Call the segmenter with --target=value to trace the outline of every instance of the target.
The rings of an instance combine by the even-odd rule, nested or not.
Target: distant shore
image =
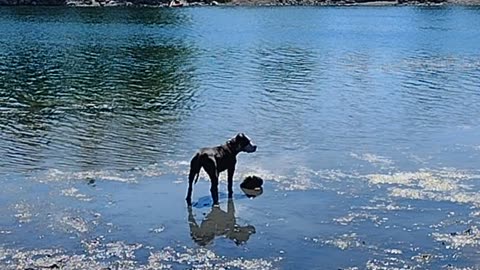
[[[182,1],[180,7],[211,6],[406,6],[410,5],[417,6],[434,6],[457,5],[465,5],[480,6],[480,0],[428,0],[424,1],[420,0],[383,0],[379,1],[361,0],[243,0],[221,1],[206,0],[204,1]],[[125,6],[148,7],[169,7],[169,1],[163,0],[0,0],[0,6],[62,6],[85,7],[106,7]]]

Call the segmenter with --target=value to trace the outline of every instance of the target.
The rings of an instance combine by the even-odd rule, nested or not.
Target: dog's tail
[[[192,159],[190,164],[189,183],[192,183],[194,180],[196,185],[198,180],[201,167],[200,164],[200,155],[198,152]]]

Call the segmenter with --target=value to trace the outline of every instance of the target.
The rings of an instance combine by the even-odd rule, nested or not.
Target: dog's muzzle
[[[244,147],[243,151],[248,152],[246,153],[251,153],[256,151],[257,150],[257,146],[256,145],[248,144],[248,145]]]

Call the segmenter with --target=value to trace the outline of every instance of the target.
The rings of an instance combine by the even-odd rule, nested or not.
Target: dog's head
[[[256,233],[256,230],[254,226],[250,225],[242,226],[238,226],[236,225],[234,230],[228,231],[227,236],[228,238],[233,240],[237,246],[245,244],[249,239],[251,235]]]
[[[253,144],[249,137],[247,136],[243,133],[239,133],[233,138],[229,140],[229,146],[237,152],[244,152],[251,153],[256,151],[258,147],[254,144]]]

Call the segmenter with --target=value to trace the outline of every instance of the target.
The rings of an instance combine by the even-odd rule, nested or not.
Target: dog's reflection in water
[[[251,235],[255,233],[255,227],[251,225],[241,226],[236,223],[234,203],[232,198],[228,200],[227,212],[223,211],[220,207],[213,207],[210,213],[207,214],[199,226],[196,221],[193,215],[192,208],[188,206],[188,218],[192,240],[201,246],[205,246],[213,242],[214,238],[220,236],[224,236],[233,241],[238,245],[240,245],[247,242]]]

